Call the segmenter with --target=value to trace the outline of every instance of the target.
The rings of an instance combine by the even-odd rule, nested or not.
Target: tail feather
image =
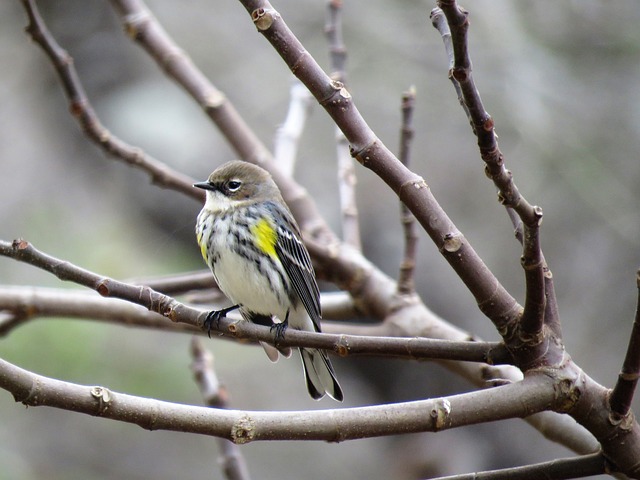
[[[285,356],[283,357],[288,358],[291,356],[292,352],[291,348],[287,347],[275,347],[265,342],[260,341],[259,343],[263,348],[267,356],[272,363],[276,363],[278,360],[280,355]]]
[[[343,401],[343,392],[336,378],[335,373],[327,355],[324,351],[316,349],[300,348],[300,351],[308,390],[311,397],[317,400],[321,399],[326,394],[338,401]]]

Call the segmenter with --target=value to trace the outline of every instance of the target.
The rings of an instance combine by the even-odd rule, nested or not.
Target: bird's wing
[[[282,212],[279,208],[276,214],[279,218],[277,225],[277,239],[275,247],[278,256],[297,294],[314,324],[316,331],[320,331],[321,308],[319,291],[309,253],[300,239],[300,234],[297,226],[288,212]]]

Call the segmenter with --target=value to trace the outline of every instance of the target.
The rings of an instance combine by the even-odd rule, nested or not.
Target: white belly
[[[215,265],[214,275],[222,292],[235,304],[240,305],[253,312],[269,315],[273,314],[284,320],[288,305],[283,304],[285,299],[280,299],[273,292],[273,287],[282,290],[282,284],[277,275],[273,275],[269,278],[262,273],[254,263],[243,259],[234,252],[224,249]]]

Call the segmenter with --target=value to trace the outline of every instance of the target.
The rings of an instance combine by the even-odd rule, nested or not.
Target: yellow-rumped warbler
[[[197,219],[196,230],[197,238],[203,257],[213,273],[220,289],[233,303],[232,307],[209,313],[205,325],[210,329],[212,323],[232,309],[239,308],[243,318],[276,329],[276,339],[283,336],[287,326],[299,330],[320,332],[321,312],[318,287],[309,255],[301,240],[299,228],[269,173],[260,167],[241,161],[232,161],[216,169],[205,182],[198,183],[193,186],[206,190],[206,201]],[[327,395],[342,402],[343,394],[326,353],[320,349],[300,348],[308,392],[315,400]],[[277,359],[277,350],[274,356],[265,348],[271,360]],[[282,323],[273,323],[273,315],[277,316]]]

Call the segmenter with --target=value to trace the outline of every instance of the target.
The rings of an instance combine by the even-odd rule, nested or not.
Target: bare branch
[[[142,1],[134,0],[111,0],[112,5],[119,15],[127,34],[144,48],[168,76],[184,87],[216,125],[231,144],[240,157],[253,163],[260,163],[271,158],[270,153],[240,116],[233,105],[220,90],[213,86],[201,71],[196,68],[186,53],[176,45]]]
[[[239,444],[264,440],[322,440],[335,442],[354,439],[429,431],[437,431],[490,421],[524,417],[543,410],[557,407],[559,400],[551,379],[544,375],[534,375],[520,382],[489,389],[442,398],[377,406],[324,410],[298,411],[245,411],[209,408],[177,404],[115,392],[103,387],[78,385],[49,378],[29,372],[0,358],[0,387],[12,393],[15,400],[29,406],[48,406],[135,424],[149,430],[165,430],[186,432],[225,438]]]
[[[22,0],[29,18],[29,25],[25,28],[31,37],[45,52],[56,69],[69,103],[70,111],[88,137],[92,141],[108,154],[128,164],[142,169],[150,175],[152,183],[164,188],[176,190],[200,201],[204,200],[204,193],[192,187],[193,183],[192,179],[170,168],[166,165],[151,157],[138,148],[129,145],[116,137],[101,124],[92,107],[80,82],[73,64],[73,60],[65,50],[60,47],[48,30],[41,17],[33,0]]]
[[[414,293],[414,272],[418,237],[415,231],[415,218],[405,204],[400,202],[401,214],[401,221],[403,226],[405,243],[404,258],[401,264],[398,280],[398,292],[405,294]],[[403,94],[401,107],[402,115],[402,124],[401,128],[399,158],[403,165],[408,167],[410,162],[410,147],[414,132],[412,124],[413,112],[416,94],[415,87],[411,87],[408,91]]]
[[[503,155],[498,146],[493,120],[484,107],[472,75],[472,68],[467,46],[468,12],[458,6],[455,0],[439,0],[439,7],[431,11],[432,24],[440,31],[451,62],[451,44],[453,52],[453,66],[450,70],[450,77],[453,83],[458,86],[456,90],[477,138],[481,156],[485,164],[485,172],[498,189],[499,200],[504,205],[514,210],[522,221],[524,227],[522,264],[525,271],[526,297],[522,318],[518,326],[525,338],[525,343],[539,345],[542,352],[547,350],[540,335],[544,321],[545,305],[545,284],[544,275],[545,265],[540,246],[539,227],[542,217],[542,208],[531,206],[521,194],[513,181],[511,172],[505,168]],[[532,357],[540,357],[540,353],[533,353]],[[447,23],[440,17],[444,14]]]
[[[612,412],[615,417],[613,421],[621,422],[630,415],[630,410],[637,383],[640,376],[640,270],[636,274],[636,284],[638,291],[638,298],[635,317],[625,358],[615,386],[611,393],[609,401]]]
[[[127,279],[125,283],[147,286],[165,294],[178,295],[194,290],[219,290],[211,273],[210,270],[200,270],[196,271],[161,276],[134,278]]]
[[[431,11],[432,24],[440,32],[449,61],[449,77],[456,91],[459,100],[477,138],[481,156],[485,164],[485,173],[494,183],[498,191],[499,200],[505,207],[514,227],[516,237],[524,247],[522,263],[525,270],[526,292],[526,299],[521,322],[512,326],[512,332],[516,332],[516,327],[521,328],[527,343],[533,345],[533,352],[529,355],[534,363],[540,361],[540,353],[547,349],[540,342],[539,337],[543,322],[547,324],[556,337],[561,338],[561,331],[551,272],[547,266],[540,246],[539,229],[542,218],[542,211],[540,207],[532,206],[524,199],[513,181],[511,172],[504,167],[504,157],[498,147],[493,120],[484,108],[472,75],[472,68],[467,45],[468,13],[456,4],[455,0],[445,0],[438,3],[440,7]]]
[[[500,328],[519,317],[521,308],[516,301],[497,280],[436,201],[424,180],[407,169],[375,135],[359,113],[350,94],[342,84],[330,79],[290,30],[278,12],[265,0],[240,0],[243,5],[251,15],[255,25],[273,46],[296,76],[301,79],[343,132],[351,145],[351,154],[362,164],[380,176],[410,209],[446,259],[475,297],[482,311]]]
[[[298,79],[294,77],[291,83],[289,108],[284,122],[276,131],[274,143],[274,161],[285,175],[292,177],[295,165],[299,142],[312,106],[312,98],[308,90],[301,83]]]
[[[228,408],[228,392],[218,379],[213,366],[214,360],[210,351],[206,349],[199,338],[193,336],[191,344],[191,353],[193,360],[191,367],[197,384],[207,406],[218,408]],[[224,439],[218,439],[220,454],[219,462],[226,477],[230,480],[247,480],[251,478],[243,455],[238,445]]]
[[[101,297],[87,291],[74,291],[67,289],[60,289],[28,287],[0,287],[0,311],[4,310],[13,313],[5,319],[0,319],[0,336],[6,335],[25,322],[38,318],[52,317],[78,318],[105,321],[126,326],[147,328],[192,334],[197,333],[205,334],[201,329],[191,325],[174,323],[170,322],[165,318],[138,305],[118,299]]]
[[[336,125],[335,129],[336,141],[337,173],[340,198],[342,226],[342,231],[344,242],[358,251],[362,251],[359,221],[359,217],[356,199],[356,185],[357,179],[353,160],[350,155],[348,142],[342,131]],[[328,43],[332,73],[331,77],[336,81],[346,84],[346,65],[347,51],[343,40],[342,23],[342,0],[328,0],[326,17],[325,32]]]
[[[455,342],[422,338],[388,338],[362,337],[301,331],[290,329],[284,339],[278,341],[279,346],[303,346],[331,350],[342,356],[358,354],[381,355],[379,354],[412,358],[440,358],[445,359],[484,362],[492,362],[492,351],[499,346],[495,343],[467,342]],[[150,288],[131,285],[101,276],[41,252],[24,240],[16,240],[12,244],[0,240],[0,255],[10,257],[48,271],[62,280],[68,280],[95,290],[102,296],[119,298],[140,305],[169,319],[173,322],[182,322],[201,329],[205,312],[191,308]],[[248,322],[224,318],[211,329],[238,339],[273,343],[275,337],[269,328]],[[135,321],[144,321],[136,316]],[[133,314],[127,318],[132,322]],[[149,326],[146,318],[145,326]]]

